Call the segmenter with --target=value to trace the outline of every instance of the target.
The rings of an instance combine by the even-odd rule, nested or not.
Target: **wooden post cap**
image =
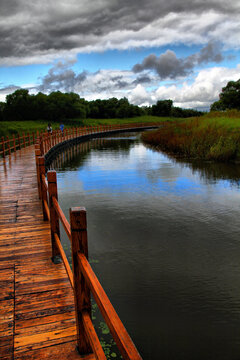
[[[56,183],[57,175],[55,170],[49,170],[47,173],[47,178],[49,183]]]
[[[87,228],[86,212],[86,208],[84,207],[73,207],[69,209],[70,217],[71,228],[73,231],[76,230],[86,230]]]

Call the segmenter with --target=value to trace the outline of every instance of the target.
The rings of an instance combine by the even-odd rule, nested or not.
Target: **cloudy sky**
[[[65,92],[73,91],[88,100],[99,98],[127,97],[131,103],[139,105],[151,105],[162,99],[172,99],[177,107],[207,109],[211,103],[217,100],[222,87],[230,80],[238,80],[240,76],[240,0],[234,0],[68,0],[0,0],[0,101],[4,101],[6,95],[20,88],[29,89],[30,93],[42,92],[47,93],[57,90]]]

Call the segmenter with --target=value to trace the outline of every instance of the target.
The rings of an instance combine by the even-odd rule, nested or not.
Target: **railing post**
[[[53,197],[55,197],[57,201],[58,199],[57,184],[57,177],[56,172],[55,170],[51,170],[47,172],[48,186],[49,199],[50,219],[51,235],[52,249],[52,260],[55,264],[60,262],[60,253],[58,247],[57,247],[54,234],[56,233],[60,239],[59,217],[54,207],[53,202]]]
[[[85,331],[83,323],[82,312],[86,310],[91,318],[91,310],[90,291],[82,274],[79,268],[77,256],[78,252],[82,253],[88,258],[87,226],[86,215],[86,209],[82,207],[70,208],[70,220],[72,239],[72,266],[74,281],[74,291],[75,307],[75,311],[77,330],[77,338],[78,350],[81,355],[86,354],[92,353],[92,349]]]
[[[19,151],[21,148],[21,142],[19,132],[18,134],[18,139]]]
[[[41,136],[39,137],[40,143],[40,147],[41,155],[44,155],[44,150],[43,141],[43,137]]]
[[[2,137],[2,150],[3,154],[2,152],[3,158],[5,158],[5,144],[4,137]]]
[[[32,135],[32,139],[34,145],[35,143],[35,133],[33,132]]]
[[[14,152],[16,152],[16,145],[15,136],[13,133],[13,139],[12,137],[13,141]]]
[[[23,133],[23,139],[24,149],[26,146],[25,137],[25,133]]]
[[[11,155],[10,142],[8,135],[7,137],[6,135],[7,141],[7,143],[9,155]]]
[[[44,201],[47,201],[47,192],[45,187],[42,181],[42,175],[46,176],[45,175],[45,160],[43,156],[39,157],[38,158],[38,164],[40,177],[41,191],[42,207],[43,213],[43,217],[44,221],[48,220],[47,213],[44,205]]]

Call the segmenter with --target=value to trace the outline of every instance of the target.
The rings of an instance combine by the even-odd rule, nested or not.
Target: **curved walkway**
[[[38,196],[34,147],[30,146],[15,153],[5,159],[0,159],[0,292],[0,359],[69,359],[73,360],[82,358],[76,351],[76,331],[74,315],[74,303],[73,294],[63,264],[53,264],[51,260],[51,248],[49,222],[43,222],[40,203]],[[83,357],[86,360],[95,359],[92,355]]]

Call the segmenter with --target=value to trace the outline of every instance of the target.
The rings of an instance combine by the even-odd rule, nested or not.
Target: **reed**
[[[163,126],[156,131],[146,132],[141,136],[144,142],[159,149],[179,156],[209,160],[223,161],[240,160],[240,112],[235,110],[222,113],[211,113],[207,114],[203,117],[188,119],[183,121],[165,122]]]

